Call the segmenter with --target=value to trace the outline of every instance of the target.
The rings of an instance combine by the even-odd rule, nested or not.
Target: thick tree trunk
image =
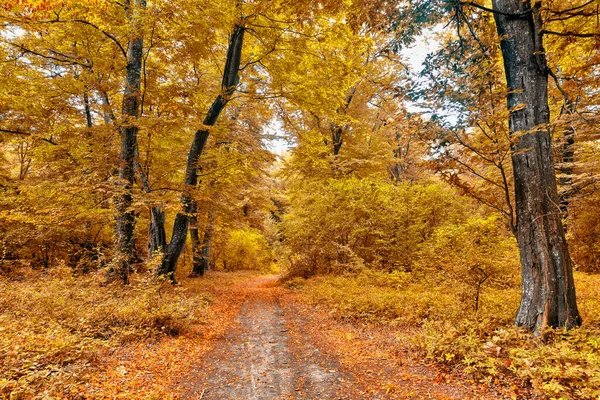
[[[176,265],[185,245],[190,217],[193,213],[194,208],[192,195],[198,181],[198,161],[209,135],[208,129],[202,128],[196,132],[188,157],[183,191],[181,198],[182,212],[176,215],[171,240],[167,247],[160,267],[156,273],[174,279]],[[221,112],[230,99],[239,81],[239,71],[245,28],[240,25],[236,25],[230,39],[222,83],[222,91],[213,102],[203,122],[203,126],[214,126]]]
[[[532,7],[529,1],[515,0],[493,0],[494,15],[501,44],[508,90],[507,102],[510,113],[509,126],[513,142],[512,158],[515,184],[517,224],[517,237],[522,267],[522,294],[520,306],[515,321],[516,325],[525,327],[537,334],[542,334],[546,327],[574,327],[581,325],[581,318],[577,310],[571,260],[565,239],[558,199],[556,179],[554,168],[551,138],[548,129],[549,118],[548,95],[548,73],[541,32],[541,20],[538,13],[539,3]]]
[[[139,37],[132,37],[129,42],[127,54],[127,69],[125,87],[123,98],[122,113],[126,119],[120,127],[121,141],[121,148],[119,158],[119,192],[115,197],[115,204],[117,212],[115,232],[116,236],[115,257],[108,275],[118,277],[127,285],[134,249],[134,239],[135,217],[132,207],[133,201],[133,188],[135,180],[135,169],[134,164],[137,151],[137,133],[138,129],[134,121],[138,116],[140,97],[141,74],[143,50],[143,39]],[[126,4],[128,17],[130,21],[136,17],[134,8],[145,7],[145,0],[134,0],[134,6],[128,0]]]

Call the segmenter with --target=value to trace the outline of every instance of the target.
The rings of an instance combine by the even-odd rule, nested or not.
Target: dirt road
[[[385,366],[377,359],[377,365],[354,368],[339,361],[344,355],[334,349],[335,343],[327,341],[325,326],[331,323],[318,314],[306,315],[306,308],[297,307],[287,299],[286,291],[277,286],[277,276],[253,278],[245,285],[246,299],[240,310],[236,324],[222,337],[218,339],[213,350],[202,360],[198,360],[197,366],[184,381],[183,390],[183,399],[349,399],[420,398],[456,399],[484,398],[463,385],[439,382],[434,371],[423,366],[403,365],[396,360],[384,359]],[[395,376],[399,384],[391,386],[381,383],[393,380]],[[381,372],[372,377],[373,371],[365,368],[379,368]]]
[[[205,399],[276,399],[335,398],[339,383],[346,379],[339,371],[339,367],[332,361],[319,357],[319,350],[308,344],[302,349],[297,349],[291,341],[286,316],[280,306],[276,295],[279,291],[275,288],[277,277],[269,276],[253,280],[248,286],[248,297],[241,309],[236,326],[226,334],[188,382],[184,397],[190,399],[200,398]]]

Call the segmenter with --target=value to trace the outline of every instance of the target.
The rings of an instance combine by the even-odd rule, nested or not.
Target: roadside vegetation
[[[213,273],[203,281],[181,277],[181,285],[175,286],[147,275],[135,275],[132,284],[125,288],[114,284],[106,285],[103,275],[79,276],[67,267],[59,267],[45,272],[20,270],[17,277],[0,277],[0,398],[20,399],[65,398],[112,398],[116,396],[132,398],[174,398],[178,397],[177,382],[209,347],[205,339],[225,329],[240,303],[236,296],[235,285],[256,274],[251,272],[231,273]]]
[[[435,282],[411,278],[408,274],[364,271],[356,274],[335,277],[297,278],[287,281],[286,286],[301,294],[303,299],[322,310],[330,310],[335,318],[393,326],[399,340],[409,344],[413,350],[458,376],[463,376],[519,398],[524,398],[530,384],[534,393],[542,398],[569,399],[596,399],[600,393],[600,322],[597,302],[600,276],[576,273],[577,287],[584,324],[580,329],[568,331],[560,329],[550,331],[545,343],[512,324],[520,293],[517,285],[500,289],[486,288],[480,296],[480,309],[476,312],[451,280]]]

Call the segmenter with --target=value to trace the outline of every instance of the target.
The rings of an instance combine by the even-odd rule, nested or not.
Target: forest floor
[[[495,398],[492,394],[457,377],[444,374],[411,353],[408,345],[397,339],[392,329],[374,325],[336,319],[326,312],[317,310],[303,302],[299,296],[279,285],[277,276],[254,276],[237,283],[225,295],[236,292],[236,296],[228,296],[230,309],[239,310],[236,317],[230,319],[229,327],[205,342],[211,349],[196,359],[187,359],[191,369],[183,375],[177,385],[183,399],[377,399],[400,398],[429,399],[472,399]]]
[[[211,272],[203,278],[179,277],[179,285],[166,283],[150,284],[137,275],[131,286],[103,285],[101,277],[89,276],[75,278],[69,268],[40,274],[34,271],[18,279],[0,278],[0,399],[155,399],[168,400],[191,399],[469,399],[504,398],[485,386],[474,385],[464,376],[447,373],[426,362],[421,352],[412,351],[409,340],[417,332],[388,324],[368,323],[358,318],[347,318],[325,307],[312,305],[303,294],[280,283],[278,276],[261,275],[256,272]]]

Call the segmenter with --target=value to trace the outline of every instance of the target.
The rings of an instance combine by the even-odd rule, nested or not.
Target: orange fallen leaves
[[[181,398],[181,382],[207,352],[213,348],[217,338],[221,337],[230,326],[237,315],[245,295],[240,288],[245,280],[254,273],[243,272],[226,274],[222,273],[211,273],[202,279],[183,279],[179,282],[187,291],[187,295],[193,296],[208,291],[215,299],[206,321],[177,337],[166,337],[154,342],[143,342],[123,346],[106,355],[102,359],[103,367],[93,375],[93,380],[85,394],[94,398],[138,398],[177,399]]]
[[[89,398],[148,398],[175,399],[179,396],[178,381],[212,345],[215,339],[226,330],[243,300],[243,294],[235,286],[248,278],[249,273],[229,274],[212,273],[202,280],[181,279],[181,286],[146,284],[137,277],[130,288],[103,286],[93,277],[73,278],[70,270],[54,271],[53,275],[34,273],[29,278],[19,281],[0,280],[0,359],[0,398],[33,399],[52,397],[76,399]]]
[[[457,379],[448,382],[436,379],[437,371],[414,357],[408,344],[397,339],[397,328],[371,323],[365,323],[358,320],[346,321],[334,318],[328,310],[307,306],[302,297],[289,292],[281,297],[282,305],[287,315],[295,315],[290,320],[292,338],[296,341],[309,341],[319,348],[323,356],[339,360],[345,369],[349,370],[354,381],[350,385],[356,390],[360,390],[366,398],[378,395],[387,398],[431,398],[438,399],[457,398],[466,399],[473,398],[482,399],[487,398],[484,390]]]

